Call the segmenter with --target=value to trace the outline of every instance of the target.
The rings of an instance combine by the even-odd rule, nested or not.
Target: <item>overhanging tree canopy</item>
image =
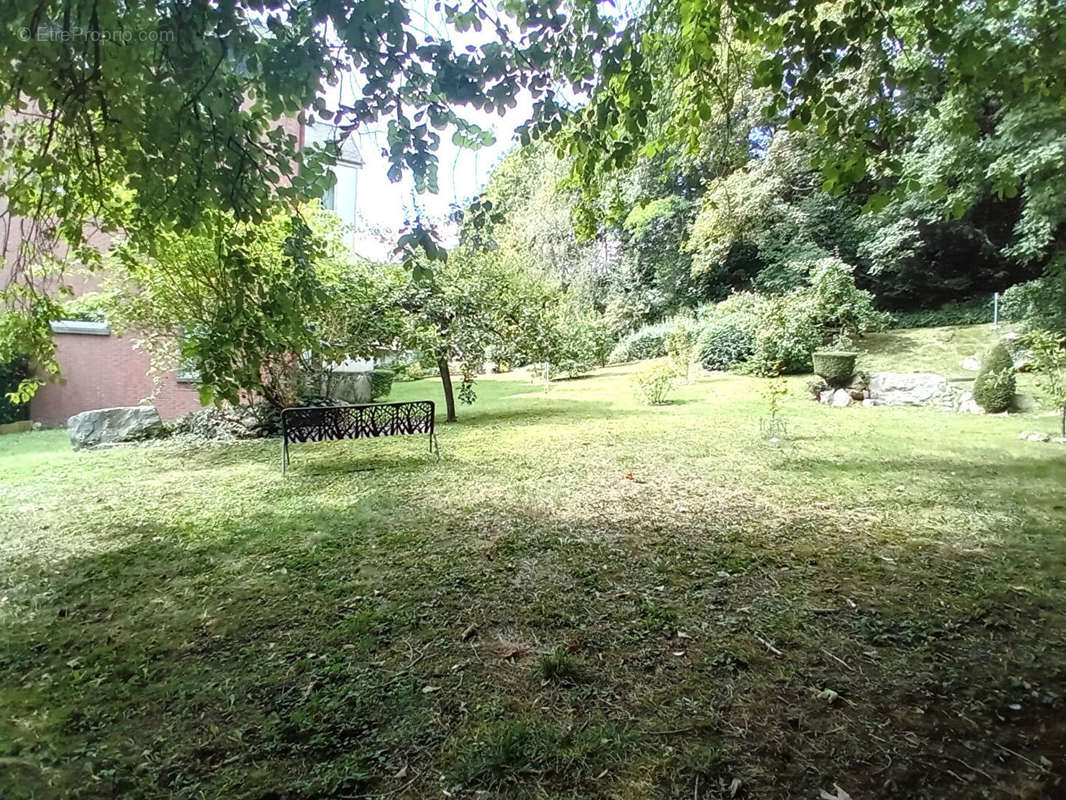
[[[42,274],[61,242],[88,263],[97,257],[86,245],[86,220],[148,240],[162,231],[193,229],[217,211],[255,222],[274,197],[293,201],[321,191],[330,151],[295,153],[295,138],[276,125],[278,118],[315,108],[343,129],[386,124],[391,178],[409,170],[419,190],[436,189],[436,151],[443,128],[464,144],[484,143],[492,135],[466,120],[466,110],[503,111],[524,91],[534,97],[534,118],[522,131],[524,138],[566,133],[561,142],[586,187],[640,153],[656,153],[668,142],[694,145],[707,119],[729,118],[740,92],[757,89],[766,97],[766,115],[782,117],[792,129],[814,126],[829,145],[818,155],[826,188],[905,173],[895,145],[926,121],[911,110],[928,96],[951,101],[947,123],[953,135],[992,134],[998,148],[985,177],[1001,194],[1023,193],[1029,210],[1019,231],[1018,252],[1039,255],[1056,240],[1064,211],[1056,202],[1063,133],[1064,6],[1047,0],[967,4],[897,0],[757,0],[654,0],[628,19],[591,0],[459,1],[437,5],[444,29],[438,31],[402,0],[159,0],[136,4],[115,0],[16,0],[0,5],[0,93],[5,215],[31,221],[3,300],[27,312],[0,325],[0,358],[16,346],[43,352],[50,309],[41,292]],[[359,73],[360,97],[326,113],[320,91],[347,69]],[[439,254],[431,234],[415,225],[401,244]],[[946,188],[946,212],[959,213],[966,200]],[[874,192],[874,206],[890,198]],[[1040,147],[1028,152],[1036,132]]]

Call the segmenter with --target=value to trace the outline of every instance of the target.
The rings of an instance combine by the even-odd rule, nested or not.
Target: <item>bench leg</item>
[[[439,463],[440,455],[439,444],[435,433],[430,433],[430,452],[436,455],[436,459]]]
[[[287,439],[283,438],[282,451],[282,471],[284,477],[287,469],[288,459],[288,444]]]

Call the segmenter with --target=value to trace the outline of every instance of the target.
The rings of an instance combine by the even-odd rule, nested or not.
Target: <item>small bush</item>
[[[640,399],[647,405],[661,405],[666,403],[669,394],[674,387],[676,379],[676,373],[672,366],[667,364],[662,364],[644,370],[636,375],[635,381]]]
[[[1042,297],[1042,281],[1039,279],[1013,285],[1004,291],[1000,298],[1000,315],[1003,320],[1015,322],[1021,322],[1030,319],[1037,313]]]
[[[726,370],[749,359],[754,351],[754,335],[750,327],[744,324],[734,316],[728,316],[712,321],[700,334],[697,347],[700,361],[705,368],[713,370]]]
[[[755,375],[768,376],[810,372],[812,368],[812,353],[822,345],[823,335],[822,330],[813,315],[813,308],[802,289],[789,294],[769,299],[760,310],[753,354],[747,365],[747,371]]]
[[[824,378],[830,386],[843,387],[848,385],[854,372],[858,353],[852,352],[816,351],[812,356],[814,373]]]
[[[1015,381],[1013,363],[1007,348],[1002,344],[998,344],[986,355],[974,384],[974,397],[977,403],[989,413],[999,413],[1010,409],[1015,393]]]
[[[1028,333],[1022,342],[1030,354],[1032,369],[1036,377],[1036,386],[1043,399],[1061,411],[1061,435],[1066,437],[1066,351],[1062,337],[1058,334],[1043,330],[1035,330]]]
[[[419,362],[415,361],[407,365],[402,372],[397,373],[394,380],[415,381],[427,377],[427,372]]]
[[[613,349],[609,357],[609,363],[615,364],[657,358],[666,355],[665,340],[672,326],[667,323],[658,323],[652,325],[648,325],[623,337]]]
[[[387,397],[390,393],[395,374],[392,370],[380,368],[376,368],[371,371],[371,400],[376,400]]]
[[[679,316],[674,322],[664,341],[665,349],[678,375],[685,377],[686,381],[690,379],[691,364],[696,360],[697,352],[697,344],[699,332],[695,320]]]
[[[854,267],[835,257],[826,257],[809,264],[810,288],[805,291],[813,305],[812,314],[820,325],[837,331],[842,335],[849,338],[858,337],[869,331],[883,330],[890,323],[890,315],[874,309],[872,293],[855,287]]]

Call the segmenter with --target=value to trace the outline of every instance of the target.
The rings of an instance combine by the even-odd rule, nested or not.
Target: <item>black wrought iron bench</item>
[[[402,435],[428,434],[430,450],[439,460],[440,454],[435,431],[435,403],[428,401],[382,403],[313,407],[292,407],[284,409],[281,415],[283,476],[288,466],[290,443]]]

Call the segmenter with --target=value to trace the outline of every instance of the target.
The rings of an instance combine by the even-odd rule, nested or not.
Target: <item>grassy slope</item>
[[[835,782],[856,797],[1046,797],[1060,794],[1066,748],[1066,603],[1066,450],[1017,440],[1020,428],[1054,431],[1053,418],[957,416],[925,409],[832,409],[803,400],[798,378],[786,406],[791,436],[779,446],[759,440],[760,380],[710,375],[680,390],[673,405],[646,409],[633,402],[629,368],[611,368],[594,377],[556,384],[548,394],[510,375],[479,383],[480,402],[441,432],[442,463],[433,463],[420,439],[297,445],[289,478],[279,477],[277,441],[204,446],[168,444],[72,454],[61,431],[0,437],[0,796],[301,798],[469,796],[481,788],[503,797],[727,797],[734,778],[743,782],[737,796],[810,798]],[[435,382],[397,385],[394,398],[440,397]]]
[[[988,325],[980,325],[917,329],[898,329],[869,335],[859,342],[858,348],[863,354],[858,365],[863,369],[905,372],[934,372],[952,379],[972,379],[976,373],[965,370],[960,366],[960,361],[974,354],[980,360],[999,340],[1004,333],[1018,330],[1018,326],[1002,325],[998,328]]]

